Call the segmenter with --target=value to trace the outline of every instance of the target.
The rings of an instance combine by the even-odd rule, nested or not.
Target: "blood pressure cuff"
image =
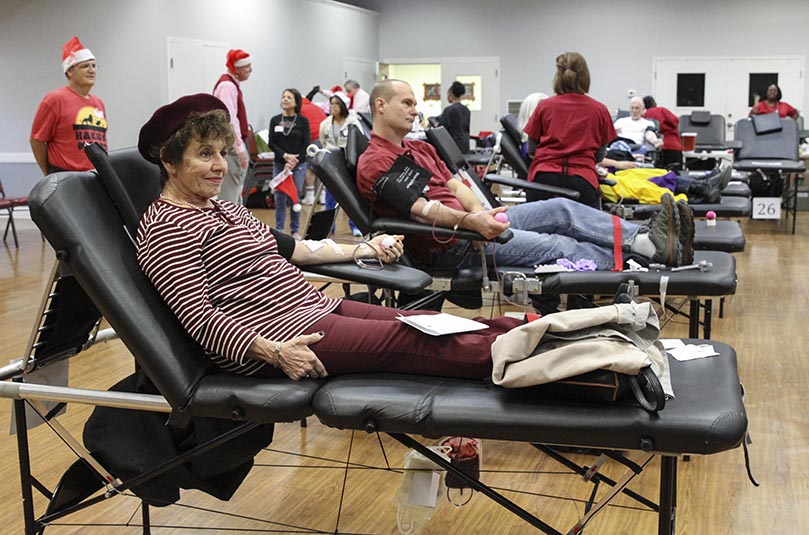
[[[423,195],[424,190],[432,176],[431,172],[418,165],[410,159],[400,154],[389,170],[380,177],[374,184],[372,189],[386,204],[393,208],[404,218],[409,218],[412,205]]]

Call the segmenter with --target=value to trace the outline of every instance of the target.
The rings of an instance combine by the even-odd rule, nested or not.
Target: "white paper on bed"
[[[406,316],[398,316],[397,319],[431,336],[438,336],[478,330],[484,329],[488,327],[486,324],[473,320],[444,313],[430,314]]]

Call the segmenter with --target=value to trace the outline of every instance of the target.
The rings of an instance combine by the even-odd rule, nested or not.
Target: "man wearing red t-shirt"
[[[107,147],[107,123],[106,112],[103,101],[89,92],[96,82],[96,67],[95,56],[79,42],[76,36],[63,45],[62,67],[67,80],[67,85],[46,95],[37,109],[31,131],[30,142],[35,159],[44,175],[63,170],[84,171],[94,168],[83,152],[84,143],[98,142],[106,151]]]
[[[522,204],[508,208],[508,222],[500,222],[493,216],[506,210],[505,206],[486,211],[470,188],[453,176],[431,145],[420,141],[405,139],[418,115],[415,95],[408,83],[397,80],[385,80],[374,87],[370,97],[373,119],[373,129],[369,147],[358,160],[357,183],[359,191],[376,212],[384,216],[402,217],[437,226],[472,230],[491,240],[510,227],[514,237],[505,244],[484,244],[486,255],[500,265],[523,266],[552,263],[563,258],[575,263],[587,259],[598,269],[606,270],[614,268],[612,215],[576,202],[560,198]],[[647,232],[634,223],[620,220],[622,249],[646,258],[673,264],[680,263],[682,247],[679,240],[679,217],[673,212],[673,199],[664,216],[656,218],[652,232]],[[373,190],[375,183],[388,172],[399,156],[431,173],[428,186],[410,206],[392,205]],[[441,240],[430,237],[407,236],[405,247],[418,261],[436,268],[461,268],[473,266],[479,259],[469,242],[456,240]]]

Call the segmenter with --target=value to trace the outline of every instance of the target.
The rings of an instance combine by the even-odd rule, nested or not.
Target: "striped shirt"
[[[309,326],[335,309],[340,301],[326,297],[305,281],[300,270],[279,254],[278,243],[268,227],[252,216],[246,208],[225,201],[213,200],[214,209],[181,208],[159,198],[150,205],[141,219],[137,234],[137,255],[141,267],[184,327],[221,369],[249,375],[264,367],[267,362],[246,357],[246,351],[257,336],[272,340],[288,340],[301,334]]]

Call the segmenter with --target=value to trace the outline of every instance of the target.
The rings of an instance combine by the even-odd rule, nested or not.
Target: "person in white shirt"
[[[645,110],[643,100],[639,97],[633,97],[630,102],[630,116],[621,118],[614,122],[614,127],[618,136],[631,140],[638,145],[642,145],[646,140],[656,148],[660,148],[664,142],[654,132],[655,126],[653,122],[642,117]]]
[[[370,96],[365,90],[361,89],[359,82],[350,78],[344,85],[345,89],[350,99],[350,109],[358,113],[362,112],[366,112],[370,113]]]

